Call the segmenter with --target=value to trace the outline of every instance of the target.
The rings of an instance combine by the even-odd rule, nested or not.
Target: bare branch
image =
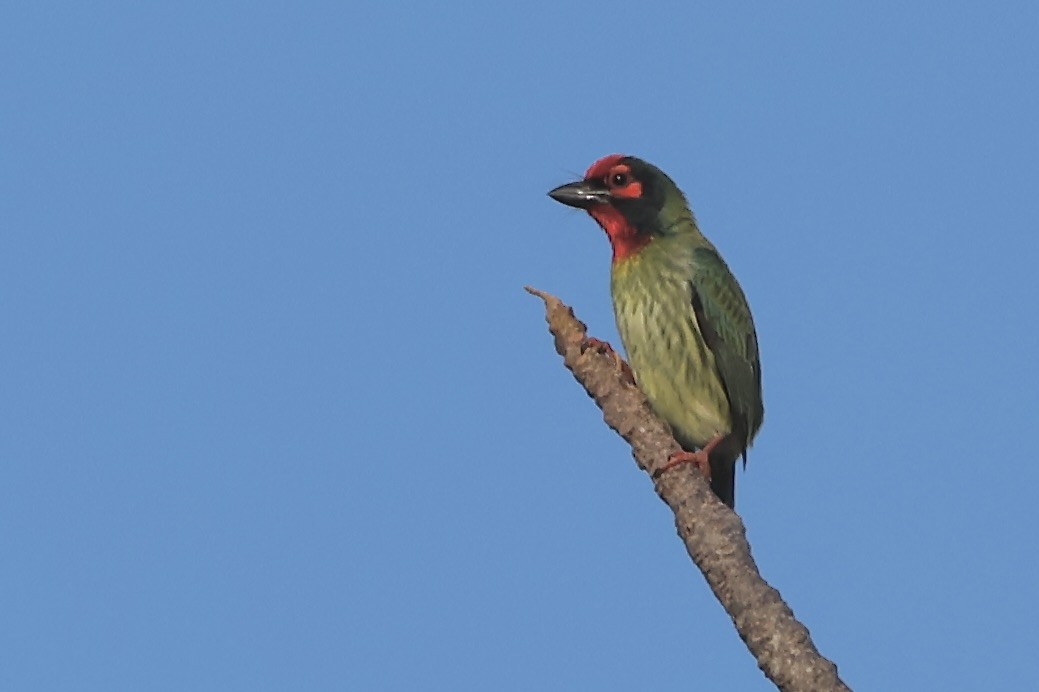
[[[658,472],[672,453],[680,450],[667,425],[653,413],[642,393],[619,366],[619,356],[590,346],[585,325],[574,316],[573,310],[551,295],[528,286],[526,290],[546,302],[546,316],[557,350],[569,370],[602,410],[605,422],[630,444],[637,464],[653,478],[657,494],[675,512],[676,527],[688,553],[735,624],[737,630],[765,674],[781,690],[800,691],[849,690],[839,678],[836,665],[817,652],[806,627],[799,622],[778,592],[763,580],[752,557],[742,520],[714,496],[702,475],[690,465],[679,465],[663,474]]]

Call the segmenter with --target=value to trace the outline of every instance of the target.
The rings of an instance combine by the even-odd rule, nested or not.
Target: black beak
[[[547,194],[553,199],[563,204],[582,209],[587,209],[597,204],[607,203],[610,198],[607,190],[602,186],[600,182],[584,180],[563,185],[552,190]]]

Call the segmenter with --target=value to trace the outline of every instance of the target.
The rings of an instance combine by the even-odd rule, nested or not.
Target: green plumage
[[[633,157],[607,157],[593,166],[582,185],[597,192],[596,204],[584,206],[608,233],[614,248],[611,289],[618,329],[636,379],[655,411],[670,424],[676,439],[687,452],[702,448],[718,435],[725,436],[710,454],[711,484],[719,498],[733,507],[736,459],[745,454],[763,421],[763,409],[758,344],[750,309],[741,287],[713,245],[702,235],[682,192],[660,169]]]
[[[618,329],[638,383],[656,412],[668,422],[679,443],[688,451],[702,447],[720,432],[729,436],[711,455],[712,485],[726,504],[734,505],[735,460],[745,453],[762,422],[763,412],[760,385],[760,367],[755,331],[743,293],[718,253],[698,231],[687,236],[655,239],[638,254],[613,264],[611,287]]]

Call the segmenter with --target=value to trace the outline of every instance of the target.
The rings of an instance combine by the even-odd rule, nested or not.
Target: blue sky
[[[637,153],[672,174],[741,281],[755,313],[763,355],[766,420],[736,494],[759,565],[855,689],[1023,689],[1033,684],[1038,466],[1032,448],[1039,398],[1036,258],[1039,254],[1039,8],[1033,3],[708,4],[570,3],[455,4],[223,3],[179,5],[35,2],[0,9],[0,629],[2,690],[770,689],[676,538],[669,511],[552,351],[540,304],[520,289],[529,283],[562,296],[601,338],[617,341],[608,294],[609,245],[592,221],[544,196],[605,153]]]

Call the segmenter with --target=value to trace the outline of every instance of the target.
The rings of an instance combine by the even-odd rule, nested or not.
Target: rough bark
[[[605,422],[630,444],[637,464],[652,477],[657,494],[674,511],[677,531],[694,563],[698,567],[765,675],[781,690],[800,691],[849,690],[839,678],[836,665],[818,653],[805,626],[798,621],[777,590],[771,587],[761,576],[752,557],[742,520],[714,496],[701,474],[690,464],[682,464],[662,473],[658,472],[672,453],[680,450],[667,425],[655,415],[618,356],[587,337],[586,326],[574,316],[572,309],[553,296],[527,286],[527,290],[545,301],[546,316],[557,350],[569,370],[602,410]]]

